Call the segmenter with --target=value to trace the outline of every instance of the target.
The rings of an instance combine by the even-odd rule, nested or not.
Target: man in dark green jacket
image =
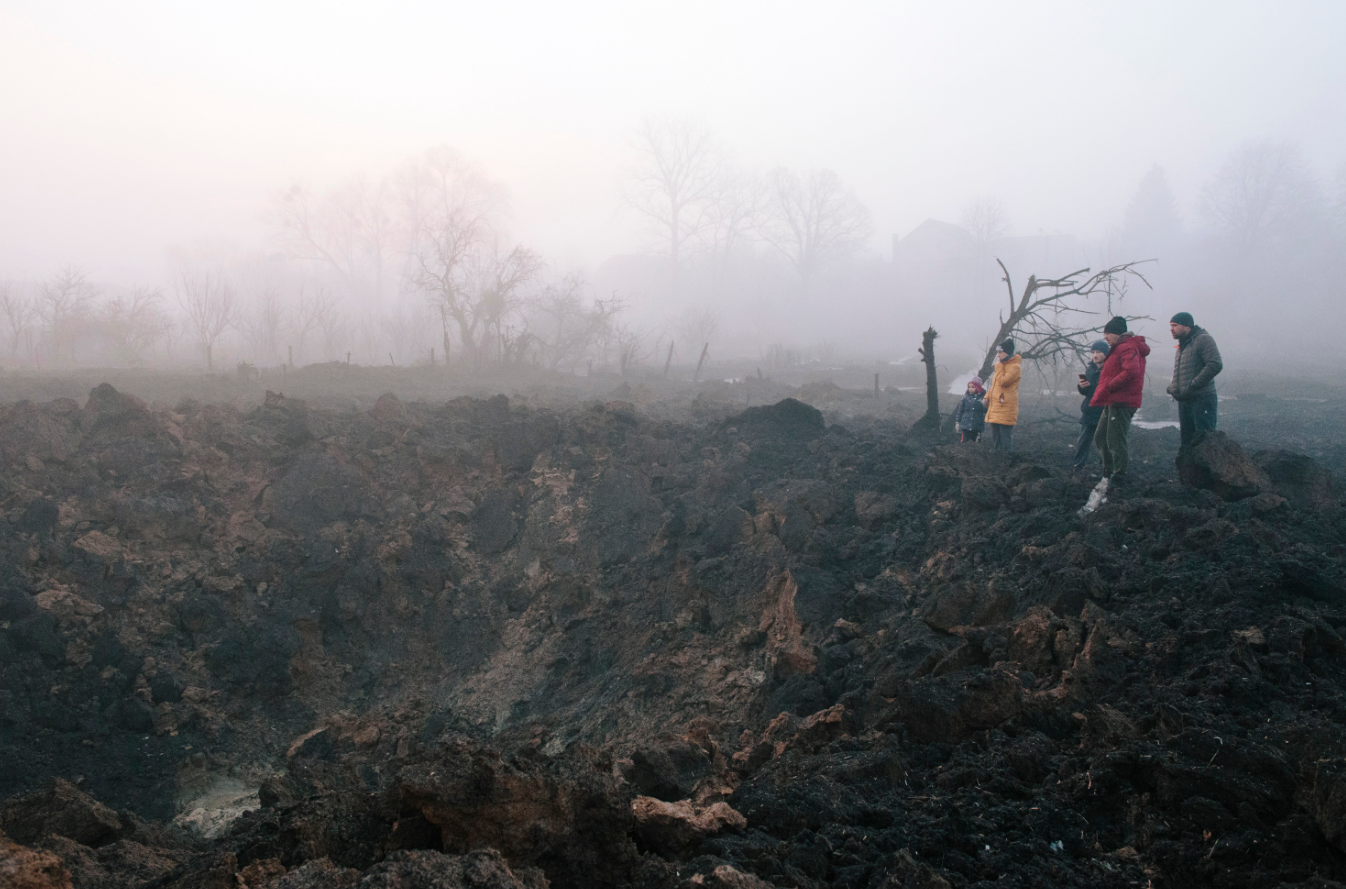
[[[1196,326],[1192,314],[1180,311],[1170,321],[1170,331],[1177,344],[1173,379],[1167,391],[1178,403],[1181,447],[1190,446],[1202,433],[1216,429],[1218,402],[1213,380],[1223,367],[1221,356],[1213,337],[1203,328]]]

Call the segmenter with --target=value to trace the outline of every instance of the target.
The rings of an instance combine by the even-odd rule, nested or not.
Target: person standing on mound
[[[1103,339],[1091,344],[1090,359],[1085,367],[1085,371],[1079,375],[1078,390],[1083,397],[1080,422],[1082,429],[1076,447],[1076,452],[1072,471],[1079,472],[1087,468],[1092,444],[1103,409],[1091,405],[1092,398],[1097,388],[1100,376],[1100,370],[1110,350],[1108,343]]]
[[[1213,337],[1204,329],[1196,325],[1192,315],[1186,312],[1180,312],[1174,315],[1170,323],[1171,336],[1177,341],[1173,379],[1167,391],[1178,403],[1180,426],[1180,447],[1190,446],[1203,433],[1217,429],[1218,400],[1213,381],[1223,368],[1221,355]]]
[[[1104,326],[1104,338],[1110,350],[1100,370],[1099,380],[1090,405],[1102,408],[1094,440],[1101,457],[1104,477],[1109,480],[1108,497],[1122,496],[1128,484],[1129,434],[1132,420],[1142,402],[1146,362],[1150,349],[1144,338],[1128,331],[1126,319],[1116,315]]]
[[[1022,372],[1022,357],[1015,354],[1016,344],[1012,338],[1007,338],[997,347],[996,360],[990,386],[985,399],[987,407],[986,422],[991,432],[993,451],[1013,452],[1013,433],[1018,414],[1018,390]]]

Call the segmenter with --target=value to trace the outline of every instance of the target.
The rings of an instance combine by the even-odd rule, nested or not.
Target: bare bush
[[[236,297],[234,289],[221,271],[211,268],[185,267],[179,270],[176,282],[176,298],[187,317],[188,327],[205,353],[208,369],[213,370],[213,355],[214,347],[219,338],[232,323],[236,312]]]
[[[110,339],[114,357],[122,362],[138,365],[145,364],[146,354],[161,342],[167,343],[174,322],[163,306],[163,293],[161,289],[144,286],[134,286],[129,293],[109,298],[98,307],[96,314],[103,334]]]
[[[71,323],[88,315],[101,291],[88,278],[83,269],[72,265],[66,265],[40,284],[36,312],[46,327],[52,348],[53,360],[59,363],[73,362],[74,356],[71,346]]]
[[[580,364],[595,357],[595,351],[611,337],[614,321],[622,307],[616,299],[605,300],[587,298],[585,281],[581,275],[573,274],[545,286],[540,294],[532,299],[528,314],[527,323],[539,364],[553,370],[564,368],[572,370]]]

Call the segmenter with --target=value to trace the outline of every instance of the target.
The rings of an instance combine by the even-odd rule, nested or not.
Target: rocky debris
[[[549,861],[557,874],[570,879],[606,880],[628,867],[629,850],[622,849],[630,830],[630,817],[612,778],[610,762],[605,769],[582,761],[564,779],[544,762],[519,759],[507,760],[499,751],[459,736],[452,736],[417,761],[404,766],[397,772],[396,785],[402,811],[417,812],[439,832],[439,846],[446,852],[463,853],[483,846],[498,849],[510,862],[535,868],[540,861]]]
[[[1340,504],[1341,499],[1339,482],[1333,474],[1311,457],[1280,449],[1259,451],[1253,454],[1253,461],[1271,481],[1277,493],[1299,505],[1318,510],[1329,509]]]
[[[703,840],[729,830],[741,830],[747,827],[746,819],[725,802],[717,802],[705,807],[697,807],[689,800],[669,802],[639,795],[631,804],[636,834],[643,845],[667,855],[686,850]]]
[[[1327,840],[1340,850],[1346,851],[1346,778],[1341,769],[1341,763],[1316,763],[1312,781],[1301,789],[1301,802],[1312,815],[1317,828]]]
[[[328,858],[318,858],[304,863],[264,884],[267,889],[351,889],[356,886],[361,876],[359,871],[352,868],[345,868],[334,865]]]
[[[1193,444],[1181,450],[1176,458],[1180,481],[1185,485],[1212,491],[1226,501],[1243,500],[1273,489],[1272,480],[1243,450],[1235,441],[1222,431],[1217,430],[1200,436]]]
[[[96,847],[115,841],[123,833],[122,823],[115,812],[92,798],[67,781],[55,778],[42,790],[6,803],[0,811],[0,828],[18,843],[30,844],[50,834],[65,837],[85,846]]]
[[[854,508],[857,521],[862,527],[872,529],[893,518],[898,513],[898,505],[896,499],[889,495],[873,491],[862,491],[856,493],[854,497]]]
[[[385,860],[366,871],[359,883],[360,889],[546,889],[548,882],[539,870],[532,868],[512,870],[501,856],[492,849],[461,855],[447,855],[433,851],[395,851]]]
[[[928,864],[915,861],[909,850],[903,849],[894,856],[886,877],[883,882],[876,884],[882,889],[936,889],[951,889],[951,884],[937,873]]]
[[[385,423],[402,419],[406,416],[406,411],[402,402],[392,393],[385,393],[378,398],[370,411],[370,415],[374,420]]]
[[[16,843],[0,832],[0,884],[8,889],[72,889],[71,879],[60,858],[51,852],[31,849]]]
[[[710,874],[695,874],[688,882],[688,886],[709,889],[774,889],[771,884],[752,875],[744,873],[729,865],[717,865]]]
[[[747,415],[707,397],[684,417],[630,388],[627,398],[550,411],[533,398],[384,403],[378,411],[326,411],[277,395],[253,411],[187,402],[147,408],[103,390],[86,412],[73,403],[7,407],[0,440],[10,471],[0,492],[0,764],[0,790],[21,800],[52,775],[84,775],[80,790],[167,826],[227,775],[259,794],[209,841],[116,814],[116,838],[43,836],[28,845],[60,857],[76,885],[305,886],[436,880],[489,848],[512,877],[484,864],[482,879],[551,886],[822,885],[1274,885],[1343,878],[1336,765],[1346,753],[1336,729],[1346,711],[1346,510],[1307,491],[1326,482],[1295,455],[1263,460],[1280,488],[1237,501],[1175,483],[1156,460],[1137,459],[1137,495],[1078,517],[1091,482],[1070,477],[1057,449],[998,456],[978,447],[915,452],[890,422],[827,424],[795,405]]]

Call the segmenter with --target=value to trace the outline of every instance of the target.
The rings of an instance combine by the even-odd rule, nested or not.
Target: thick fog
[[[1163,342],[1170,314],[1185,309],[1218,337],[1231,362],[1330,367],[1346,314],[1346,72],[1338,55],[1346,8],[1339,4],[1146,3],[772,4],[383,4],[360,11],[320,4],[18,3],[0,5],[0,367],[138,366],[225,367],[343,360],[362,363],[523,362],[564,370],[663,364],[671,344],[678,362],[694,363],[702,350],[775,364],[836,360],[911,361],[926,326],[938,328],[944,363],[957,373],[977,366],[1009,303],[1000,262],[1019,295],[1027,281],[1143,263],[1068,301],[1057,325],[1083,346],[1111,311],[1139,317],[1133,327]]]

